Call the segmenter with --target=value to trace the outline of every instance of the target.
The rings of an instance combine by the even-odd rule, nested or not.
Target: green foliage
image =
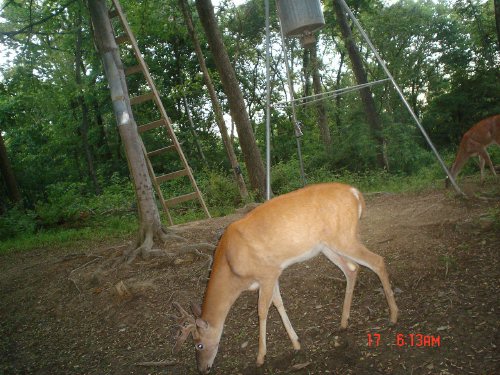
[[[114,173],[108,183],[110,185],[105,185],[102,194],[95,196],[91,195],[86,202],[89,212],[98,217],[100,216],[118,213],[126,213],[133,212],[135,207],[135,198],[132,185],[129,179],[122,177],[117,173]]]
[[[19,207],[15,206],[0,217],[0,239],[1,241],[16,237],[20,235],[31,235],[35,232],[36,226],[35,216],[34,213],[29,211],[27,212]]]
[[[27,211],[15,206],[0,217],[0,237],[8,246],[21,248],[74,240],[129,232],[136,229],[135,198],[100,62],[94,51],[87,11],[83,2],[73,2],[62,11],[63,2],[55,0],[48,2],[31,2],[22,6],[17,1],[5,2],[0,23],[0,33],[25,29],[28,33],[1,34],[2,44],[16,51],[10,65],[3,64],[0,78],[0,129]],[[395,2],[348,0],[411,104],[449,165],[462,135],[473,123],[491,114],[500,113],[498,76],[499,58],[495,46],[496,35],[493,2],[484,0],[456,1],[453,5],[432,1],[403,0]],[[303,125],[304,135],[301,139],[307,182],[342,181],[355,185],[364,191],[399,191],[423,189],[441,183],[444,175],[391,85],[385,84],[371,87],[386,141],[390,172],[377,169],[375,145],[358,92],[327,100],[325,106],[333,141],[333,153],[326,154],[319,135],[316,107],[298,108],[298,116]],[[122,4],[179,138],[212,214],[223,215],[242,203],[231,174],[224,172],[228,164],[197,62],[176,0],[142,2],[123,0]],[[264,150],[265,77],[263,68],[265,52],[262,2],[250,0],[240,7],[227,0],[216,8],[224,40],[240,82],[259,147]],[[272,189],[277,195],[302,187],[290,111],[274,105],[271,112],[273,160]],[[340,39],[331,3],[325,4],[326,25],[319,37],[320,75],[325,90],[334,90],[356,84]],[[271,100],[274,104],[285,99],[286,74],[280,51],[272,51]],[[229,112],[220,80],[193,5],[195,27],[225,113]],[[296,39],[289,41],[296,93],[304,92],[303,51]],[[370,81],[386,77],[354,29],[354,34]],[[188,202],[173,210],[174,221],[181,222],[203,217],[197,202]],[[158,175],[182,168],[174,152],[151,160]],[[199,157],[182,102],[185,95],[208,166]],[[181,195],[191,191],[185,179],[162,184],[166,198]],[[165,134],[158,129],[145,135],[144,142],[149,152],[165,146]],[[158,113],[145,105],[133,107],[137,123],[142,124],[158,119]],[[75,79],[76,35],[82,34],[81,56],[83,63],[80,82]],[[96,195],[83,145],[88,142],[101,195]],[[147,85],[136,75],[127,78],[130,93],[144,92]],[[83,110],[77,100],[82,96],[86,101],[90,123],[86,138],[82,133]],[[276,12],[271,12],[271,45],[280,46]],[[477,172],[476,164],[470,161],[462,173]],[[500,151],[491,147],[492,160],[500,160]],[[239,159],[243,161],[236,136],[234,143]],[[26,28],[29,20],[48,20]],[[124,57],[125,64],[132,64],[131,57]]]
[[[391,174],[384,170],[369,170],[362,172],[352,172],[347,169],[334,171],[324,166],[310,171],[307,175],[307,183],[338,182],[346,183],[355,186],[365,192],[375,192],[379,191],[392,192],[419,191],[435,187],[442,186],[443,180],[443,172],[437,162],[433,160],[408,177],[403,174]],[[300,177],[298,163],[295,159],[286,163],[282,163],[272,168],[272,188],[274,193],[278,195],[293,191],[303,186]]]
[[[211,210],[216,209],[233,208],[237,206],[241,203],[241,198],[233,176],[229,176],[221,172],[210,170],[199,180],[200,187],[203,192],[205,201]]]
[[[85,185],[82,183],[58,183],[47,186],[46,201],[39,201],[36,205],[35,210],[38,216],[41,220],[43,226],[53,226],[57,224],[72,224],[76,223],[80,220],[85,220],[88,215],[88,211],[83,193]]]
[[[281,162],[273,166],[271,172],[271,188],[273,192],[278,195],[294,190],[298,188],[302,187],[299,164],[298,160],[295,158],[287,162]]]
[[[425,143],[426,150],[422,145],[424,141],[422,134],[417,130],[415,125],[411,123],[391,123],[389,122],[384,125],[384,135],[387,142],[387,154],[389,161],[389,166],[390,170],[398,174],[403,174],[410,175],[417,172],[424,166],[431,164],[435,161],[435,158]]]

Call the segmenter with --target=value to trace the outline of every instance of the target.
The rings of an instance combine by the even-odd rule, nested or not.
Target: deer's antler
[[[180,328],[178,332],[176,342],[173,348],[173,352],[176,353],[185,341],[190,334],[196,335],[197,331],[196,330],[196,322],[195,317],[182,308],[180,304],[176,302],[173,302],[173,306],[180,312],[180,316],[173,315],[177,322]]]

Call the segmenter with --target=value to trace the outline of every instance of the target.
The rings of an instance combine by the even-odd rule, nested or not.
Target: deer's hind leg
[[[333,263],[341,269],[345,276],[347,281],[346,287],[341,320],[341,328],[347,328],[348,321],[350,314],[351,307],[352,303],[353,293],[359,269],[359,265],[352,261],[344,257],[330,248],[323,249],[323,254]]]
[[[273,294],[272,301],[279,313],[287,333],[290,339],[295,350],[300,350],[301,346],[297,335],[291,324],[285,309],[280,292],[279,286],[279,282],[277,280],[276,282]]]
[[[384,258],[379,255],[372,252],[359,242],[355,242],[345,247],[340,251],[341,255],[357,263],[367,267],[376,273],[380,280],[389,306],[390,314],[390,320],[393,324],[397,322],[398,310],[390,283],[384,260]]]

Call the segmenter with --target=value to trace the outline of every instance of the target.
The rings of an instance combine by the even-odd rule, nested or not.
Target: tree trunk
[[[341,129],[342,127],[342,123],[341,119],[340,112],[342,97],[341,95],[337,95],[335,99],[336,106],[335,111],[335,116],[337,129]],[[336,78],[336,84],[335,89],[339,89],[342,76],[342,71],[344,63],[345,56],[345,52],[341,52],[340,55],[340,60]]]
[[[185,96],[184,95],[182,99],[183,103],[184,109],[188,119],[188,125],[191,133],[193,137],[194,143],[199,155],[202,160],[205,167],[209,167],[204,153],[203,152],[199,139],[199,137],[196,131],[194,123],[192,118],[190,109],[187,100]]]
[[[104,160],[108,162],[112,162],[115,166],[119,156],[118,154],[117,157],[114,161],[113,157],[109,143],[108,138],[104,124],[104,121],[102,117],[101,110],[97,98],[93,96],[92,101],[92,109],[93,107],[95,121],[99,130],[97,144],[98,148],[103,150]]]
[[[82,23],[81,4],[79,4],[78,13],[76,16],[76,33],[75,56],[75,80],[78,87],[77,101],[81,109],[81,115],[82,115],[80,128],[79,128],[86,161],[88,174],[92,182],[96,195],[100,195],[102,191],[99,185],[95,171],[93,154],[88,139],[88,133],[90,120],[89,117],[89,109],[82,91],[82,68],[83,64],[82,57]]]
[[[226,151],[228,158],[230,162],[239,191],[242,198],[244,201],[248,196],[248,192],[243,177],[234,149],[232,142],[228,134],[227,128],[224,121],[222,108],[219,101],[204,58],[199,41],[194,28],[190,10],[186,0],[179,0],[179,4],[182,10],[187,28],[195,50],[211,100],[216,120]]]
[[[120,136],[123,142],[136,195],[139,218],[139,236],[136,249],[127,252],[123,255],[130,263],[138,254],[146,258],[156,253],[152,248],[155,239],[164,241],[168,239],[166,231],[162,226],[157,206],[154,199],[152,184],[148,171],[142,144],[132,112],[123,67],[108,16],[108,11],[105,4],[105,0],[88,0],[89,7],[94,29],[94,36],[98,50],[101,56],[110,91]]]
[[[311,95],[311,87],[310,78],[311,74],[310,70],[311,66],[310,61],[310,56],[311,52],[309,48],[304,48],[303,51],[303,64],[304,86],[304,96],[307,97]],[[305,99],[304,102],[307,102],[308,99]]]
[[[337,22],[339,26],[345,46],[352,64],[352,68],[358,84],[363,84],[367,83],[367,76],[362,61],[360,53],[354,42],[352,33],[347,21],[346,15],[341,5],[337,0],[333,0],[333,4],[335,11]],[[367,87],[360,90],[360,94],[372,135],[377,144],[377,162],[380,167],[388,169],[388,161],[384,154],[385,142],[382,132],[382,128],[376,109],[370,87]]]
[[[5,145],[3,139],[1,129],[0,131],[0,172],[4,179],[7,188],[7,192],[10,200],[14,203],[20,202],[22,198],[21,193],[19,189],[15,175],[12,169]]]
[[[494,8],[496,25],[497,39],[497,44],[498,50],[500,53],[500,0],[494,0]]]
[[[262,158],[256,143],[242,93],[237,80],[235,72],[231,64],[218,27],[212,4],[210,0],[196,0],[196,7],[211,50],[214,57],[216,67],[220,75],[223,87],[226,94],[230,109],[231,116],[235,122],[241,147],[245,160],[252,188],[258,191],[263,198],[266,190],[265,173]]]
[[[320,131],[321,139],[323,143],[325,150],[328,156],[331,156],[333,151],[332,146],[332,142],[331,135],[326,114],[325,102],[324,100],[320,100],[316,102],[318,118],[318,123]],[[319,72],[319,63],[317,55],[317,42],[310,46],[310,61],[312,69],[313,84],[314,94],[318,95],[322,93],[321,78]]]

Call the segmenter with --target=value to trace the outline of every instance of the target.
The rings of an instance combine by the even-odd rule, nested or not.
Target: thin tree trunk
[[[208,164],[205,156],[202,149],[197,132],[196,131],[195,127],[191,114],[190,108],[189,108],[187,100],[185,96],[183,96],[183,104],[188,120],[190,130],[193,137],[196,148],[205,166],[208,166]]]
[[[311,52],[309,48],[304,48],[303,51],[303,65],[304,87],[304,96],[307,97],[311,95],[311,87],[310,78],[311,74],[310,70],[311,66],[310,61],[310,56]],[[305,99],[304,102],[307,102],[308,99]]]
[[[230,162],[239,191],[242,198],[244,201],[248,196],[248,192],[243,177],[234,149],[232,142],[228,134],[227,128],[224,121],[222,108],[218,99],[213,83],[206,65],[199,41],[194,28],[190,10],[186,0],[179,0],[179,4],[182,10],[187,28],[193,43],[194,48],[202,71],[205,83],[211,99],[216,120],[226,151],[228,158]]]
[[[115,40],[104,0],[88,0],[89,7],[94,28],[94,36],[99,53],[100,53],[111,93],[111,97],[119,131],[120,136],[123,142],[136,195],[139,217],[139,235],[137,248],[124,254],[125,258],[130,262],[139,254],[146,258],[153,253],[152,248],[155,239],[163,241],[168,239],[166,232],[161,223],[158,209],[154,199],[152,184],[148,171],[142,144],[132,112],[123,67]]]
[[[498,50],[500,53],[500,0],[494,0],[494,8],[496,25],[497,39],[497,44]]]
[[[344,63],[345,56],[345,52],[341,52],[340,57],[340,61],[337,73],[336,80],[336,89],[339,89],[342,76],[342,71]],[[337,128],[341,128],[342,126],[340,113],[341,103],[341,99],[342,101],[341,95],[337,95],[339,96],[336,96],[336,106],[335,110],[336,124]]]
[[[358,84],[363,84],[367,83],[367,78],[366,74],[359,51],[356,45],[344,11],[338,0],[332,0],[335,11],[336,17],[352,66],[355,77]],[[368,86],[360,90],[360,94],[372,135],[377,144],[377,162],[380,167],[388,169],[388,161],[384,154],[385,142],[382,132],[382,127],[378,116],[376,110],[371,90]]]
[[[99,103],[94,96],[92,99],[92,105],[94,112],[95,121],[97,125],[99,133],[98,146],[99,148],[104,150],[103,155],[104,153],[104,160],[115,163],[113,160],[113,156],[109,144],[108,140],[108,136],[105,129],[104,123],[100,109]],[[119,155],[116,156],[119,157]]]
[[[22,198],[17,181],[16,177],[12,169],[3,138],[1,130],[0,131],[0,171],[6,184],[8,196],[10,200],[14,203],[20,202]]]
[[[76,30],[75,61],[75,80],[78,87],[77,101],[81,109],[81,116],[82,114],[80,129],[80,134],[84,151],[88,174],[92,182],[96,195],[100,195],[102,191],[99,185],[95,171],[93,154],[88,139],[88,133],[90,120],[89,119],[89,109],[82,92],[82,68],[83,64],[82,57],[82,24],[81,3],[78,8],[78,13],[76,16]]]
[[[316,105],[318,117],[318,123],[320,131],[321,139],[323,143],[327,155],[331,156],[332,152],[333,152],[331,135],[326,114],[325,101],[323,100],[319,100]],[[312,69],[313,84],[314,94],[318,95],[322,93],[321,78],[319,72],[319,63],[317,55],[317,41],[314,44],[310,46],[310,61]]]
[[[211,50],[214,57],[216,67],[220,75],[223,87],[229,104],[231,116],[235,123],[237,129],[239,140],[246,164],[252,188],[258,191],[263,198],[266,190],[265,175],[263,161],[254,136],[243,96],[237,80],[235,72],[230,62],[215,16],[213,7],[210,0],[196,0],[196,7]]]

